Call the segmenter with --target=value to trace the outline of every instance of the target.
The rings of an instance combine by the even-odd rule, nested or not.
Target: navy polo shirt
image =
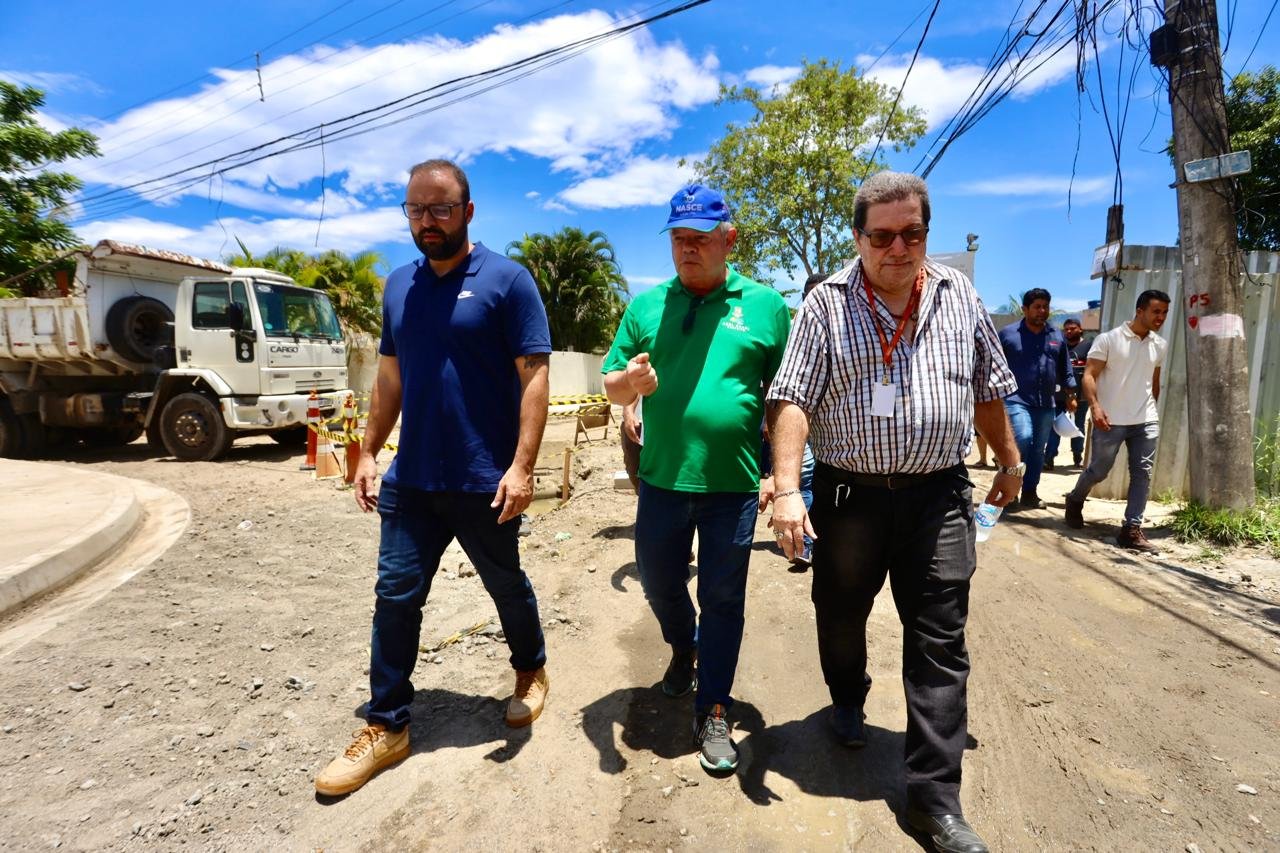
[[[398,450],[384,478],[391,483],[431,491],[493,492],[513,460],[518,439],[521,385],[514,361],[523,355],[552,352],[547,317],[535,282],[524,267],[476,243],[466,259],[442,278],[435,275],[425,258],[396,269],[386,280],[383,301],[383,325],[380,354],[397,357],[402,384],[402,410]]]
[[[1049,324],[1038,335],[1027,328],[1023,320],[1000,329],[999,338],[1007,360],[1017,382],[1017,390],[1007,398],[1031,407],[1054,408],[1056,387],[1075,389],[1077,385],[1071,366],[1069,350],[1060,330]]]

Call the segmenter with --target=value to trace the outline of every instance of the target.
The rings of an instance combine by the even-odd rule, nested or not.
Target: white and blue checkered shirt
[[[878,297],[869,305],[859,259],[812,290],[796,314],[782,363],[768,390],[768,401],[791,401],[807,413],[810,426],[810,445],[818,461],[840,469],[869,474],[926,473],[960,465],[968,454],[972,440],[974,403],[999,399],[1016,390],[1016,381],[1008,366],[995,329],[970,280],[960,271],[925,260],[926,278],[913,341],[902,340],[893,352],[890,381],[897,385],[893,418],[872,416],[872,385],[881,381],[885,365],[872,311],[877,311],[881,328],[892,331],[898,323]]]

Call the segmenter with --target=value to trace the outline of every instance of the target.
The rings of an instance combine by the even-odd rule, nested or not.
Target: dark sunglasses
[[[919,245],[924,241],[929,229],[924,226],[917,226],[898,232],[885,230],[867,231],[860,228],[858,229],[874,248],[881,249],[890,247],[897,237],[902,237],[905,246],[909,247]]]
[[[697,296],[692,298],[688,312],[684,318],[682,324],[682,333],[689,334],[693,329],[695,318],[697,308],[703,303],[705,297]]]

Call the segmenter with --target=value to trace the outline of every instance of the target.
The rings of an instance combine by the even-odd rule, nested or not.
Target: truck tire
[[[173,397],[165,406],[161,414],[160,434],[166,448],[170,454],[182,461],[214,461],[225,454],[233,441],[232,432],[227,427],[217,406],[200,393],[188,392]]]
[[[142,296],[131,296],[119,300],[111,306],[106,316],[105,327],[108,340],[114,350],[125,359],[142,363],[152,363],[157,349],[172,342],[173,313],[164,303],[154,298]]]
[[[0,458],[20,458],[24,457],[25,442],[23,425],[19,417],[14,411],[7,398],[0,396]]]

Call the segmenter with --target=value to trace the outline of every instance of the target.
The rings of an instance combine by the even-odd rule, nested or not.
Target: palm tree
[[[381,302],[384,279],[375,269],[385,261],[378,252],[367,251],[351,256],[336,250],[329,250],[313,257],[299,250],[277,247],[258,257],[237,237],[241,253],[226,257],[224,261],[234,265],[270,269],[288,275],[301,285],[317,289],[329,295],[339,320],[348,338],[358,331],[377,336],[381,328]]]
[[[507,255],[527,268],[536,282],[547,313],[553,347],[572,351],[592,352],[605,347],[612,338],[629,294],[615,251],[603,232],[595,231],[588,233],[573,227],[566,227],[553,234],[526,234],[523,238],[508,245]]]

